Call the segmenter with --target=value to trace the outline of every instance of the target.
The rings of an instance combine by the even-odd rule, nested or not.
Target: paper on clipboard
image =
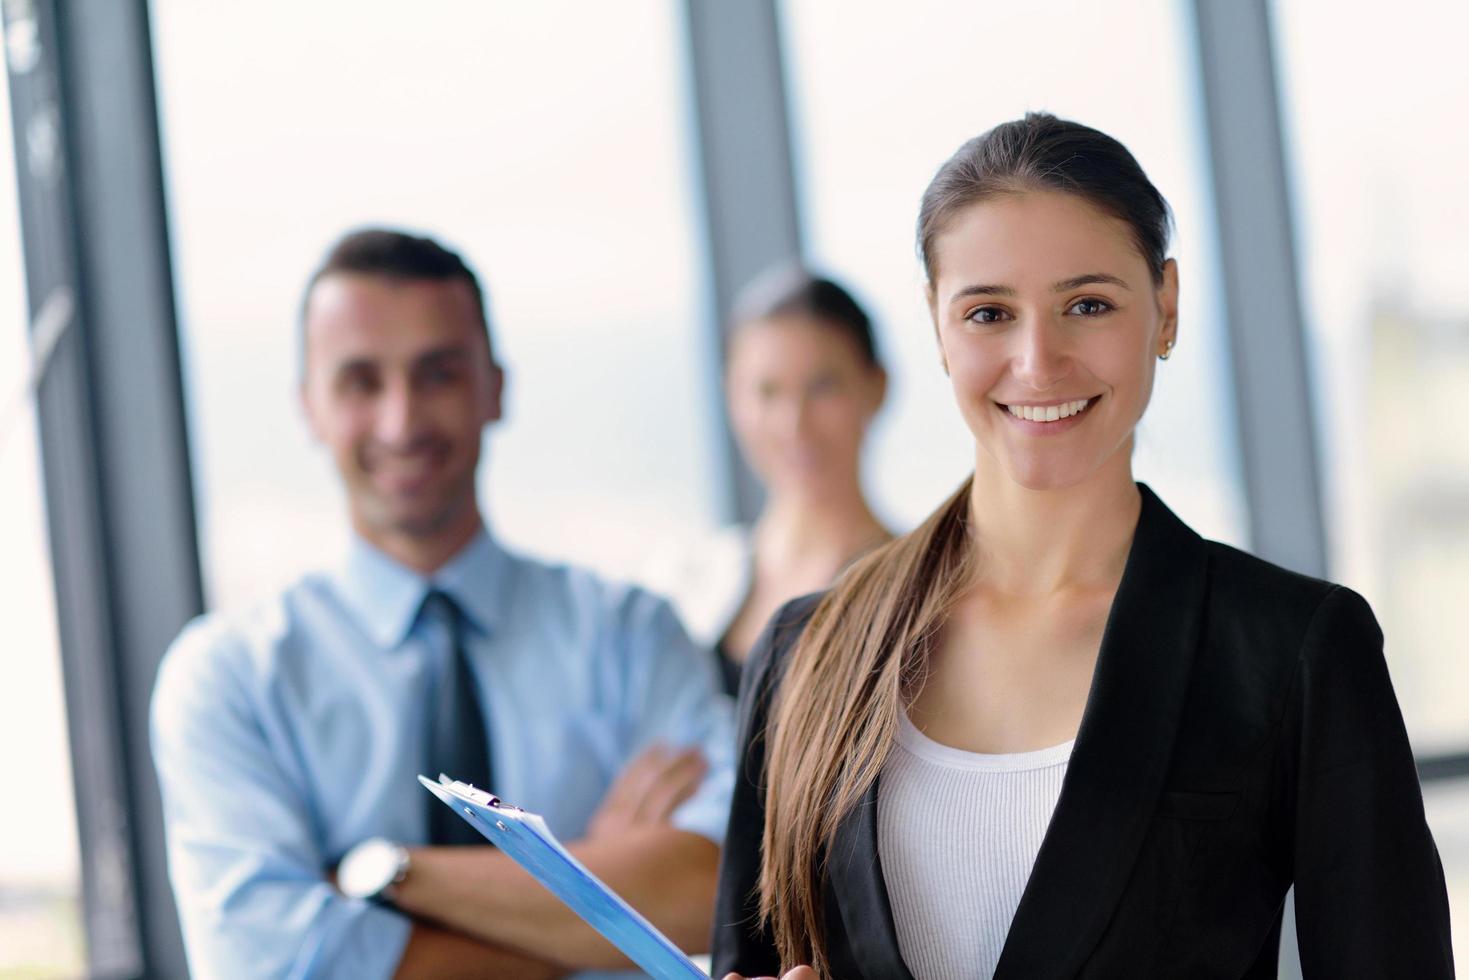
[[[419,781],[537,879],[546,888],[656,980],[708,980],[708,975],[700,969],[657,929],[577,860],[557,839],[540,816],[502,802],[489,793],[441,774],[437,783],[420,774]]]

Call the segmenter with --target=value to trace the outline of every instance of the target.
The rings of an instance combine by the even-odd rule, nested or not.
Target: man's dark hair
[[[357,274],[403,281],[424,280],[439,282],[463,280],[470,288],[488,346],[493,351],[483,293],[477,276],[460,255],[428,237],[416,236],[400,230],[380,228],[365,228],[348,233],[335,243],[307,283],[300,310],[301,346],[304,361],[306,313],[312,291],[319,281],[332,274]]]

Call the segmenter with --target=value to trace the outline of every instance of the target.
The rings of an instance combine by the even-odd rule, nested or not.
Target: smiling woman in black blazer
[[[975,443],[974,476],[918,529],[864,558],[828,593],[791,603],[776,616],[746,668],[741,697],[743,757],[720,876],[713,974],[771,974],[809,963],[817,975],[845,978],[1275,977],[1283,897],[1294,883],[1301,959],[1307,978],[1453,976],[1445,886],[1373,615],[1363,599],[1342,587],[1296,575],[1196,535],[1130,473],[1133,433],[1177,336],[1178,272],[1167,252],[1168,208],[1126,149],[1100,132],[1046,115],[1030,115],[969,141],[941,168],[923,197],[918,239],[944,368]]]

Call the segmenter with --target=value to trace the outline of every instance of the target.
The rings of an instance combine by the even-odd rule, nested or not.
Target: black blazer
[[[1276,978],[1283,898],[1294,882],[1300,955],[1306,978],[1436,978],[1453,976],[1448,906],[1441,864],[1425,820],[1414,762],[1382,654],[1382,635],[1365,600],[1345,588],[1300,576],[1196,535],[1142,485],[1144,505],[1106,630],[1063,788],[997,965],[996,980],[1063,978]],[[779,974],[772,936],[758,928],[755,897],[764,814],[762,778],[768,708],[786,659],[820,596],[789,603],[772,621],[746,668],[741,694],[739,770],[720,874],[712,973]],[[876,786],[841,824],[829,854],[825,892],[826,946],[835,977],[912,980],[899,949],[876,844]]]

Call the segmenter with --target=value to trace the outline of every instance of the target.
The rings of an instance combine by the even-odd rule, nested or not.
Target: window
[[[1398,5],[1389,17],[1347,17],[1321,0],[1293,0],[1273,5],[1283,111],[1292,159],[1304,301],[1314,370],[1333,577],[1366,595],[1382,624],[1395,687],[1418,755],[1469,752],[1469,663],[1463,655],[1469,625],[1469,445],[1460,416],[1469,378],[1469,201],[1462,178],[1469,170],[1469,138],[1460,122],[1469,93],[1458,40],[1469,27],[1469,10],[1417,0]],[[1429,813],[1458,911],[1454,932],[1462,951],[1469,923],[1469,789],[1461,780],[1425,789]]]
[[[830,0],[787,0],[783,6],[809,251],[816,262],[849,282],[874,308],[893,381],[888,405],[868,456],[868,484],[881,510],[907,528],[931,511],[972,466],[972,440],[954,408],[922,297],[922,273],[914,256],[913,233],[920,195],[939,165],[966,139],[1028,110],[1047,110],[1098,127],[1127,144],[1175,210],[1178,226],[1172,249],[1181,266],[1182,308],[1178,351],[1159,371],[1153,404],[1140,429],[1134,470],[1202,534],[1239,544],[1246,533],[1228,381],[1228,355],[1216,280],[1214,235],[1191,37],[1179,3],[1149,0],[1119,19],[1109,7],[1072,0],[1044,8],[998,3],[962,5],[926,0],[901,7],[855,7]]]
[[[46,530],[34,402],[28,391],[28,321],[11,137],[8,74],[0,71],[0,120],[5,134],[0,149],[0,297],[4,297],[0,335],[0,541],[6,542],[0,572],[7,637],[5,654],[0,659],[0,767],[10,788],[26,786],[25,792],[9,792],[0,825],[0,976],[77,976],[85,972],[79,853],[52,574]]]
[[[1397,691],[1420,753],[1469,748],[1469,664],[1461,654],[1462,638],[1469,635],[1469,609],[1461,599],[1469,586],[1469,442],[1457,420],[1469,379],[1469,202],[1462,175],[1469,171],[1469,134],[1456,122],[1469,98],[1469,77],[1459,68],[1450,17],[1469,30],[1469,11],[1450,15],[1439,5],[1413,1],[1389,18],[1343,19],[1315,0],[1276,4],[1283,104],[1294,162],[1304,300],[1315,371],[1334,577],[1367,595],[1384,627]]]
[[[153,19],[206,578],[212,604],[230,604],[334,559],[345,536],[344,508],[327,456],[312,446],[296,407],[296,313],[304,280],[333,238],[365,223],[402,224],[438,235],[461,249],[485,281],[497,347],[508,370],[507,419],[489,431],[482,483],[489,520],[504,539],[533,553],[564,556],[623,573],[640,565],[649,541],[714,523],[714,354],[703,332],[701,248],[695,231],[678,10],[667,0],[579,8],[572,25],[563,9],[526,4],[446,3],[411,9],[346,2],[253,5],[233,12],[178,0],[156,0]]]

